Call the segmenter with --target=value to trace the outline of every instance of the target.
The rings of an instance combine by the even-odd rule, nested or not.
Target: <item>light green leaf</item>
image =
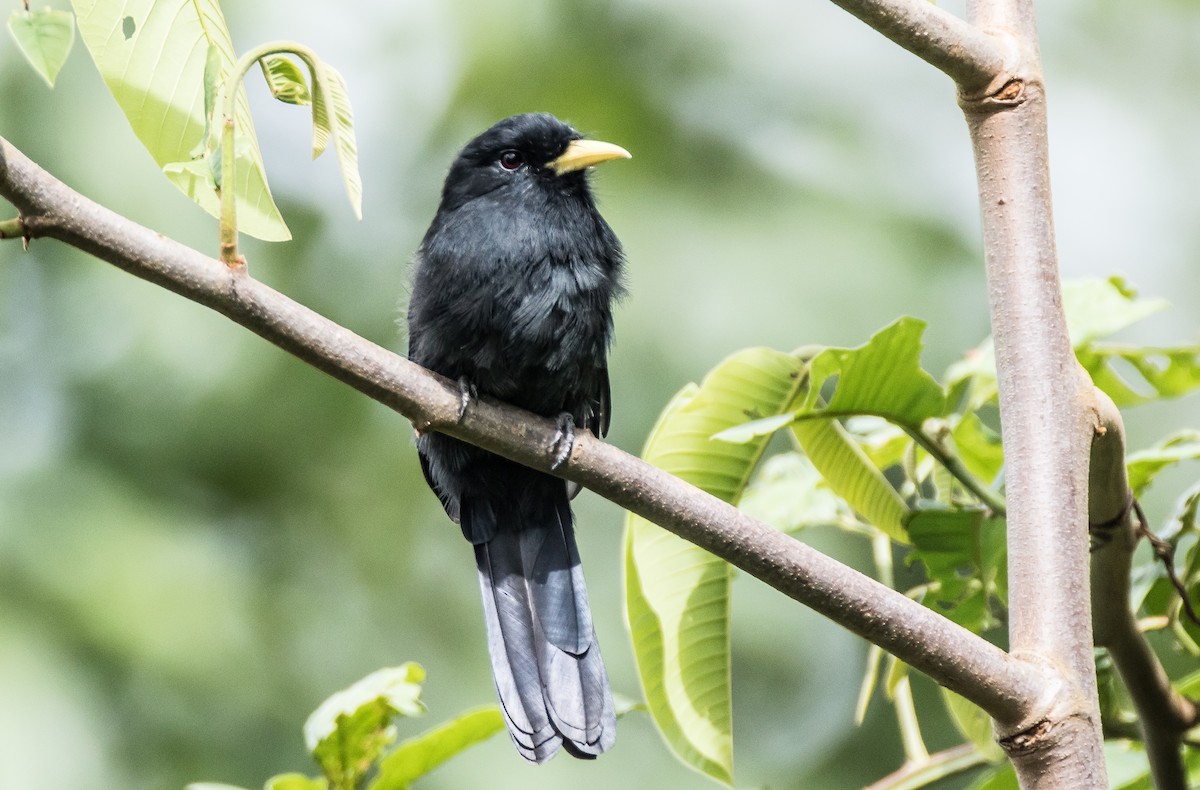
[[[943,701],[957,729],[991,763],[998,763],[1005,758],[1004,751],[995,740],[991,718],[979,706],[941,686]]]
[[[809,459],[800,453],[790,452],[775,455],[765,461],[747,488],[739,503],[740,509],[779,530],[792,533],[809,527],[827,525],[860,531],[864,528],[844,501],[830,490]]]
[[[72,0],[81,36],[106,83],[137,136],[170,180],[212,216],[220,217],[220,200],[214,189],[200,189],[188,164],[199,150],[212,151],[206,140],[205,71],[210,45],[219,50],[222,71],[231,72],[235,57],[232,43],[218,0],[128,0],[118,3],[95,0]],[[244,92],[240,86],[235,117],[239,146],[235,191],[240,231],[270,242],[291,238],[267,187],[263,164]]]
[[[632,514],[627,520],[625,561],[627,614],[641,682],[651,715],[670,748],[684,763],[724,783],[732,783],[732,752],[729,627],[730,568],[725,562]],[[646,444],[645,460],[692,483],[727,502],[737,502],[768,441],[762,437],[738,445],[710,440],[718,432],[755,418],[781,413],[792,404],[802,383],[803,362],[794,356],[766,349],[748,349],[732,356],[713,369],[699,387],[690,384],[669,403]]]
[[[1158,349],[1100,345],[1095,341],[1114,334],[1166,308],[1169,303],[1160,299],[1141,299],[1119,276],[1107,279],[1065,282],[1063,286],[1064,307],[1070,336],[1077,356],[1096,384],[1120,406],[1134,405],[1158,398],[1176,397],[1200,385],[1200,346]],[[949,367],[946,378],[954,402],[965,395],[964,410],[974,411],[997,397],[994,345],[989,337],[962,360]],[[1128,380],[1129,372],[1136,372],[1142,380]]]
[[[304,71],[290,58],[282,55],[269,55],[259,60],[264,77],[274,98],[282,102],[295,105],[310,105],[312,100]]]
[[[266,781],[263,790],[328,790],[329,783],[327,779],[323,777],[311,778],[299,773],[289,773],[275,776]]]
[[[1182,461],[1200,459],[1200,430],[1183,430],[1172,435],[1151,448],[1127,454],[1126,462],[1130,486],[1135,497],[1140,497],[1161,471]]]
[[[983,423],[975,412],[968,412],[958,422],[953,429],[951,434],[958,456],[971,474],[988,483],[995,481],[1003,467],[1004,460],[1002,444],[998,434]]]
[[[392,721],[397,715],[410,716],[422,715],[425,709],[419,698],[425,674],[420,665],[410,662],[398,667],[381,669],[325,700],[304,724],[305,742],[333,787],[339,790],[352,790],[382,753],[396,738]]]
[[[357,150],[352,111],[345,83],[340,73],[326,64],[318,62],[316,66],[316,77],[312,96],[314,128],[314,158],[323,151],[331,135],[347,194],[357,219],[361,219],[362,188],[357,159]]]
[[[809,366],[810,388],[798,416],[819,415],[845,416],[867,414],[879,416],[913,431],[919,430],[924,420],[942,415],[946,404],[945,391],[920,365],[921,339],[926,323],[910,317],[902,317],[873,335],[866,344],[853,349],[829,348],[818,354]],[[837,383],[833,396],[825,404],[821,404],[821,391],[827,381],[836,377]]]
[[[321,78],[314,65],[314,78],[311,89],[313,131],[312,156],[314,160],[322,154],[327,147],[333,128],[333,121],[330,110],[328,93]]]
[[[881,470],[886,470],[893,466],[902,464],[913,443],[912,437],[903,430],[882,418],[871,416],[850,417],[845,423],[847,433],[859,444],[875,466]]]
[[[16,10],[10,15],[7,22],[8,28],[20,52],[39,75],[53,88],[58,74],[68,57],[74,41],[74,17],[70,12],[47,9],[37,11]]]
[[[1069,333],[1073,344],[1077,347],[1101,338],[1110,336],[1170,306],[1164,299],[1138,299],[1136,292],[1120,276],[1112,276],[1105,280],[1066,281],[1063,285],[1063,301]]]
[[[469,747],[505,730],[504,720],[498,707],[493,705],[469,711],[456,718],[413,738],[401,742],[395,750],[381,761],[379,774],[369,786],[369,790],[405,790],[410,784]]]
[[[793,414],[787,413],[751,421],[722,431],[713,436],[715,440],[738,444],[742,444],[765,436],[769,436],[793,422],[794,418]]]
[[[905,521],[909,514],[909,508],[884,475],[872,462],[860,445],[849,436],[841,424],[835,419],[798,420],[791,428],[803,451],[824,478],[827,485],[870,523],[897,542],[906,544],[910,542],[906,532]]]
[[[185,790],[245,790],[245,788],[222,783],[202,782],[197,782],[186,785]]]
[[[1090,343],[1076,349],[1077,357],[1096,385],[1112,398],[1116,406],[1123,407],[1141,404],[1161,399],[1180,397],[1200,387],[1200,345],[1163,348]]]

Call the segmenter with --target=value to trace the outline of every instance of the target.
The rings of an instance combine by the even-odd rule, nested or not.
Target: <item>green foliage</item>
[[[923,564],[930,583],[924,598],[926,605],[976,633],[981,633],[999,625],[992,605],[1006,601],[1006,549],[1003,519],[986,518],[983,508],[967,509],[926,508],[914,513],[908,528],[915,548],[909,559]]]
[[[21,53],[33,69],[53,88],[58,74],[70,53],[74,40],[74,18],[69,12],[47,9],[40,10],[16,10],[9,16],[7,25],[11,35]]]
[[[73,0],[81,38],[135,134],[173,183],[212,216],[219,217],[221,210],[211,163],[202,161],[216,150],[206,138],[211,128],[205,102],[205,72],[211,50],[219,55],[220,72],[230,72],[236,59],[224,16],[216,0],[127,0]],[[235,100],[237,176],[234,185],[241,231],[271,242],[292,237],[271,197],[245,94],[239,86]]]
[[[1127,455],[1127,468],[1130,486],[1135,496],[1141,496],[1160,472],[1183,461],[1200,459],[1200,431],[1188,429],[1174,433],[1154,446],[1145,450],[1133,452]]]
[[[419,698],[425,671],[418,665],[410,663],[397,668],[378,670],[350,687],[328,698],[310,717],[303,728],[306,744],[335,790],[353,790],[396,737],[392,721],[395,716],[415,716],[424,713],[425,709]]]
[[[458,717],[420,735],[401,742],[395,750],[380,762],[378,775],[370,790],[402,790],[409,787],[416,780],[468,747],[506,730],[500,709],[493,705],[466,712]]]
[[[627,518],[625,563],[627,615],[647,705],[667,744],[686,764],[722,782],[732,784],[732,750],[729,634],[728,630],[730,569],[722,560],[632,514]],[[689,385],[672,399],[649,438],[643,455],[648,461],[729,502],[737,502],[765,448],[766,436],[736,444],[713,442],[710,437],[748,418],[777,414],[791,405],[802,387],[804,363],[795,356],[765,349],[748,349],[720,363],[699,386]]]
[[[791,428],[799,447],[823,476],[830,489],[843,498],[849,507],[860,514],[871,524],[899,543],[907,543],[908,539],[904,524],[909,514],[908,506],[888,482],[881,469],[873,464],[862,446],[850,436],[840,423],[834,420],[813,419],[794,422]]]
[[[827,348],[813,359],[810,369],[811,385],[796,417],[868,415],[880,416],[909,431],[919,431],[925,420],[942,415],[946,405],[945,390],[919,365],[925,322],[904,316],[873,335],[867,343],[855,349]],[[821,396],[826,384],[835,380],[836,388],[826,404],[821,404]]]
[[[234,263],[237,231],[272,242],[292,238],[268,189],[262,158],[241,80],[251,65],[259,63],[273,97],[293,105],[312,105],[314,159],[332,139],[346,191],[356,217],[361,218],[362,191],[351,105],[343,76],[308,49],[296,44],[270,44],[238,60],[218,0],[132,0],[73,0],[85,46],[135,133],[171,182],[207,212],[222,220],[222,256]],[[74,18],[68,12],[15,13],[9,20],[9,28],[27,59],[51,86],[73,42]],[[310,68],[311,86],[296,63],[285,54],[300,58]]]
[[[425,673],[420,665],[410,662],[397,667],[377,670],[349,687],[330,696],[310,716],[303,727],[306,745],[323,774],[312,778],[298,773],[279,774],[266,781],[264,790],[403,790],[454,756],[505,729],[503,717],[495,705],[472,710],[392,747],[397,737],[396,719],[420,716],[427,711],[420,699]],[[242,790],[232,786],[213,783],[191,783],[186,790]]]
[[[311,105],[312,99],[304,73],[290,58],[280,55],[262,57],[259,61],[265,79],[273,97],[282,102],[295,105]]]
[[[703,426],[689,423],[687,451],[679,451],[666,429],[677,427],[700,390],[685,390],[668,406],[647,446],[646,458],[703,485],[728,478],[736,482],[716,489],[732,502],[769,436],[790,426],[794,450],[769,458],[746,488],[742,508],[783,530],[794,531],[822,524],[873,537],[880,579],[893,583],[892,551],[879,551],[878,538],[901,545],[906,564],[923,570],[925,581],[908,592],[953,621],[985,637],[1002,623],[1007,599],[1007,566],[1003,498],[992,486],[1003,479],[1003,450],[992,424],[996,400],[994,357],[989,340],[949,368],[943,385],[920,367],[923,322],[902,317],[856,348],[808,349],[803,386],[793,390],[794,402],[767,409],[760,401],[761,387],[745,388],[726,376],[726,362],[709,376],[722,378],[721,418],[703,424],[717,443],[699,441]],[[1140,299],[1120,278],[1067,285],[1065,299],[1072,336],[1081,363],[1117,402],[1128,405],[1181,395],[1200,386],[1196,348],[1151,349],[1105,344],[1107,336],[1165,308],[1164,301]],[[655,600],[676,602],[670,622],[658,623],[647,613],[650,607],[630,594],[630,620],[635,649],[657,672],[642,674],[648,699],[666,698],[659,670],[675,661],[726,677],[728,665],[682,641],[666,641],[671,624],[698,621],[727,639],[728,577],[710,557],[699,574],[682,573],[702,566],[650,551],[627,557],[627,578],[634,593],[653,583]],[[883,688],[896,707],[911,763],[903,787],[919,787],[953,773],[1002,759],[987,716],[970,702],[947,692],[942,696],[947,711],[966,744],[943,759],[924,755],[903,665],[892,660]],[[1140,494],[1165,467],[1200,457],[1200,434],[1188,429],[1128,458],[1131,486]],[[1187,550],[1180,572],[1188,588],[1200,593],[1200,541],[1193,541],[1200,489],[1186,496],[1175,518],[1174,542]],[[1179,615],[1178,601],[1164,576],[1153,583],[1146,597],[1147,611],[1168,613],[1179,645],[1200,654],[1200,631]],[[861,722],[879,682],[882,651],[871,650],[855,717]],[[1016,787],[1010,768],[987,769],[977,788]],[[654,714],[669,740],[689,727],[669,718],[678,706]],[[734,475],[724,475],[731,448],[741,448]],[[702,597],[706,583],[721,592],[710,601]],[[689,608],[694,597],[712,604],[706,609]],[[730,424],[727,416],[740,413],[752,419]],[[695,755],[675,746],[684,759],[695,764]],[[1112,715],[1130,716],[1117,706]]]

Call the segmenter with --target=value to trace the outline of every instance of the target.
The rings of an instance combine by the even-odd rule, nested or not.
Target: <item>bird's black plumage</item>
[[[588,158],[581,153],[590,143],[569,126],[547,114],[526,114],[504,119],[469,143],[450,167],[438,210],[418,252],[408,315],[409,355],[418,364],[460,381],[477,391],[546,416],[562,416],[603,436],[609,421],[609,385],[606,357],[612,334],[611,304],[621,291],[622,252],[617,238],[597,210],[588,185],[587,164],[628,153],[612,146]],[[610,748],[616,735],[613,702],[591,619],[565,482],[443,435],[428,432],[417,439],[425,478],[475,550],[495,683],[510,734],[522,756],[539,763],[563,747],[577,757],[593,757]]]

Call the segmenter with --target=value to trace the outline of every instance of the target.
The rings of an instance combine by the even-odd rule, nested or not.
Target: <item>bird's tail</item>
[[[517,513],[497,512],[487,499],[465,499],[461,516],[465,534],[473,536],[495,683],[508,729],[519,752],[529,761],[541,763],[553,756],[561,746],[575,757],[592,758],[610,748],[615,741],[615,716],[611,692],[594,631],[565,488],[561,480],[547,479],[555,495],[523,498]]]

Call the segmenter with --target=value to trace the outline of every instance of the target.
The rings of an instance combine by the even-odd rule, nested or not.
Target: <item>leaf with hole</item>
[[[206,110],[206,69],[211,83],[210,46],[218,51],[221,69],[230,72],[235,61],[234,46],[217,0],[128,0],[118,3],[101,0],[73,0],[80,36],[131,127],[168,179],[213,217],[220,217],[220,200],[214,188],[201,188],[189,164],[202,152],[211,152]],[[245,93],[239,86],[236,107],[238,150],[235,190],[240,231],[267,241],[289,240],[290,234],[271,196]]]
[[[7,26],[19,50],[26,60],[52,89],[58,74],[68,57],[74,41],[74,17],[70,12],[47,9],[40,10],[16,10],[8,17]]]

